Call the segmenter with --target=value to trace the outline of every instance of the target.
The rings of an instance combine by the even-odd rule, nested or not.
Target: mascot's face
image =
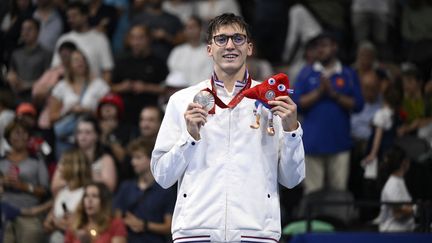
[[[262,83],[247,90],[243,93],[245,97],[258,100],[268,105],[268,101],[273,100],[279,96],[286,96],[293,91],[289,88],[289,81],[288,76],[282,73],[280,73],[273,76],[262,82]]]

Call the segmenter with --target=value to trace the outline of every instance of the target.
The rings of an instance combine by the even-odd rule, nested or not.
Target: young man
[[[128,148],[131,158],[136,178],[125,181],[121,184],[114,200],[114,206],[117,215],[121,215],[128,229],[128,243],[150,242],[155,243],[164,243],[167,235],[170,232],[172,220],[172,213],[175,202],[175,187],[168,190],[164,190],[155,182],[150,170],[150,156],[155,142],[141,138],[137,138],[129,143]]]
[[[156,181],[166,189],[178,181],[178,193],[173,219],[172,233],[174,242],[236,242],[253,240],[255,242],[277,242],[281,233],[278,182],[287,187],[292,188],[302,181],[305,175],[304,154],[302,139],[302,130],[297,120],[296,104],[287,95],[270,102],[273,107],[276,136],[269,136],[263,127],[257,130],[249,128],[250,122],[254,119],[253,110],[255,100],[245,98],[240,100],[235,107],[228,109],[215,108],[215,112],[207,112],[201,105],[192,102],[195,95],[203,89],[209,87],[226,104],[233,100],[245,88],[259,84],[249,77],[246,67],[246,60],[252,53],[249,28],[242,18],[231,14],[223,14],[210,21],[207,37],[208,44],[207,49],[208,54],[214,60],[214,72],[211,79],[177,92],[170,98],[152,155],[151,168]]]

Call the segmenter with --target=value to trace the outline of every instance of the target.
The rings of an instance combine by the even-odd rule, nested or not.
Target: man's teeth
[[[238,56],[234,54],[227,54],[229,55],[224,55],[225,58],[234,58]]]

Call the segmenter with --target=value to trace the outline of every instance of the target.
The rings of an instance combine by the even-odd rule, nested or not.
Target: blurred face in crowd
[[[201,28],[199,24],[195,19],[191,18],[189,18],[185,25],[185,30],[184,28],[186,38],[188,42],[198,42],[200,41],[201,33]]]
[[[208,55],[212,57],[215,65],[215,72],[224,72],[231,75],[236,73],[240,71],[246,64],[246,60],[247,56],[251,56],[253,49],[252,43],[248,42],[248,40],[241,44],[234,44],[233,38],[228,38],[226,44],[219,45],[215,43],[215,37],[228,36],[232,36],[236,34],[244,36],[247,38],[246,31],[242,29],[237,25],[223,25],[218,28],[213,35],[211,43],[207,46]],[[236,41],[239,42],[238,38]]]
[[[64,66],[69,66],[70,64],[70,60],[73,50],[66,48],[62,48],[59,50],[59,54],[61,61]]]
[[[118,117],[118,111],[116,106],[112,104],[108,103],[106,103],[102,105],[100,109],[100,113],[101,119],[117,119]]]
[[[86,187],[83,200],[84,206],[85,211],[88,216],[91,217],[95,215],[100,211],[101,207],[100,193],[98,187],[93,185],[91,185]]]
[[[98,135],[96,131],[91,122],[81,121],[79,121],[76,130],[76,136],[78,147],[82,149],[86,149],[94,147],[96,144],[98,139]]]
[[[72,72],[78,75],[86,75],[86,74],[88,71],[88,66],[86,60],[84,56],[81,52],[77,51],[74,51],[71,55],[70,61],[70,65]]]
[[[332,61],[336,54],[337,50],[337,46],[336,42],[335,42],[329,38],[323,38],[317,42],[317,57],[320,62],[324,65],[325,65]]]
[[[403,91],[405,95],[413,95],[419,91],[420,89],[421,91],[420,81],[415,78],[416,77],[409,75],[405,75],[407,76],[402,76],[403,86]]]
[[[139,122],[140,131],[141,135],[145,137],[151,137],[156,136],[159,130],[161,122],[161,118],[157,109],[153,107],[147,107],[142,110],[140,116],[140,124]]]
[[[373,49],[364,47],[363,48],[359,48],[357,55],[357,62],[359,66],[365,68],[370,67],[374,64],[375,58],[375,52]]]
[[[21,37],[23,41],[26,45],[32,45],[36,43],[38,38],[38,31],[37,27],[34,22],[30,20],[26,20],[22,25],[21,30]]]
[[[87,22],[87,16],[81,13],[79,9],[75,8],[72,8],[67,10],[67,18],[69,25],[70,26],[72,30],[79,31],[84,27],[86,26]]]
[[[372,71],[364,74],[361,81],[362,94],[366,102],[373,102],[377,99],[380,92],[380,84],[377,76],[374,71],[373,73]]]
[[[150,46],[150,41],[147,29],[141,26],[134,26],[130,31],[128,37],[128,43],[131,49],[134,54],[139,54],[148,51],[148,50]]]
[[[12,130],[10,134],[9,141],[8,141],[13,149],[20,151],[26,149],[27,147],[27,143],[29,138],[29,134],[28,133],[23,127],[17,126]]]
[[[148,155],[143,151],[142,150],[132,151],[132,165],[136,174],[139,175],[144,174],[144,173],[149,171],[150,169],[150,159]]]

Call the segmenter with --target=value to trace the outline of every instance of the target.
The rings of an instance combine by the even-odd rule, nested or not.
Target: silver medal
[[[211,110],[215,104],[215,100],[213,96],[210,92],[204,90],[199,92],[195,95],[195,96],[193,100],[194,103],[196,103],[200,104],[203,108],[203,109],[207,111],[207,112]]]

